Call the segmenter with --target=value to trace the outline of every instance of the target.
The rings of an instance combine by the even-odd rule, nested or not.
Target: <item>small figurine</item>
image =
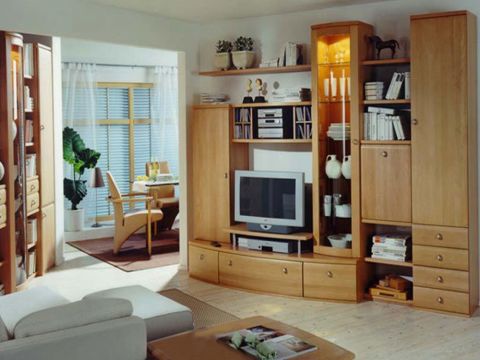
[[[262,92],[264,89],[264,85],[263,81],[259,78],[258,77],[255,81],[255,84],[258,91],[258,96],[255,97],[254,102],[257,103],[262,103],[266,102],[265,98],[266,97],[262,96]]]
[[[392,40],[383,41],[379,36],[371,36],[370,35],[369,40],[377,50],[377,59],[380,59],[380,52],[384,49],[390,49],[391,51],[391,57],[393,60],[396,50],[396,48],[400,48],[400,46],[397,40],[392,39]]]
[[[243,99],[243,103],[253,103],[254,101],[250,94],[253,90],[252,81],[253,80],[249,79],[248,78],[246,87],[247,97],[246,95]]]

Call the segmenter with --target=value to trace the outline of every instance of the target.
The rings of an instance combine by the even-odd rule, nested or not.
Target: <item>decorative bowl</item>
[[[329,234],[328,239],[332,247],[339,248],[351,248],[351,244],[352,238],[351,234],[336,234],[334,235],[330,235]]]

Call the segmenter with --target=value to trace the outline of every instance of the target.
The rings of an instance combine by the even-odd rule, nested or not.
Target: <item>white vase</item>
[[[5,169],[2,162],[0,162],[0,181],[2,180],[5,174]]]
[[[341,177],[342,171],[341,169],[342,167],[341,163],[338,161],[335,154],[331,154],[327,156],[326,160],[325,171],[327,176],[332,179],[337,179]]]
[[[343,175],[346,179],[351,179],[351,155],[346,155],[348,156],[344,156],[342,164],[341,171]]]
[[[12,122],[11,135],[13,140],[15,140],[15,139],[17,135],[17,126],[15,121]]]
[[[231,53],[229,52],[224,52],[222,53],[217,53],[215,54],[214,63],[215,68],[219,69],[220,70],[228,70],[231,66]]]
[[[255,59],[255,52],[253,51],[233,51],[232,54],[232,58],[234,66],[238,69],[244,69],[252,67]]]
[[[83,229],[84,225],[84,209],[70,210],[72,209],[66,209],[65,212],[65,224],[64,222],[65,231],[70,232],[80,231]]]

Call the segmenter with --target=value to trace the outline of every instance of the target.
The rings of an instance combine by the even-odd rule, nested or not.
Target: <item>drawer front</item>
[[[454,248],[464,249],[468,249],[468,229],[462,228],[447,227],[423,225],[413,225],[412,234],[412,238],[413,244]]]
[[[4,189],[0,189],[0,205],[2,205],[6,203],[6,189],[2,188]]]
[[[27,213],[29,213],[39,208],[39,192],[27,195],[27,200],[26,207]]]
[[[414,266],[413,271],[413,276],[415,285],[440,289],[464,292],[469,292],[469,281],[468,272],[464,271],[442,269],[419,266]]]
[[[221,284],[234,287],[293,296],[302,296],[303,292],[302,281],[302,262],[276,260],[244,256],[224,253],[219,253],[219,279]]]
[[[6,205],[0,205],[0,224],[4,224],[6,221],[7,216]]]
[[[461,249],[453,249],[437,247],[414,245],[413,248],[413,264],[423,266],[468,271],[468,251]]]
[[[38,192],[39,192],[39,181],[36,177],[35,179],[29,180],[27,180],[27,185],[26,192],[28,196],[28,194],[32,194]]]
[[[469,295],[465,293],[443,290],[426,288],[415,286],[414,289],[414,305],[420,307],[443,311],[460,313],[465,314],[469,314]]]
[[[357,301],[356,276],[356,266],[354,265],[325,264],[311,263],[304,263],[304,297],[343,300]]]
[[[189,248],[189,272],[191,276],[210,282],[214,283],[218,283],[218,253],[217,251],[205,249],[191,245]]]

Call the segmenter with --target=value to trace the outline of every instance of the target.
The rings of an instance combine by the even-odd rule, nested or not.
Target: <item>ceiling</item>
[[[302,11],[370,2],[386,1],[388,0],[132,0],[86,0],[94,3],[118,7],[131,10],[182,20],[194,22],[203,22],[223,20],[268,15]]]

